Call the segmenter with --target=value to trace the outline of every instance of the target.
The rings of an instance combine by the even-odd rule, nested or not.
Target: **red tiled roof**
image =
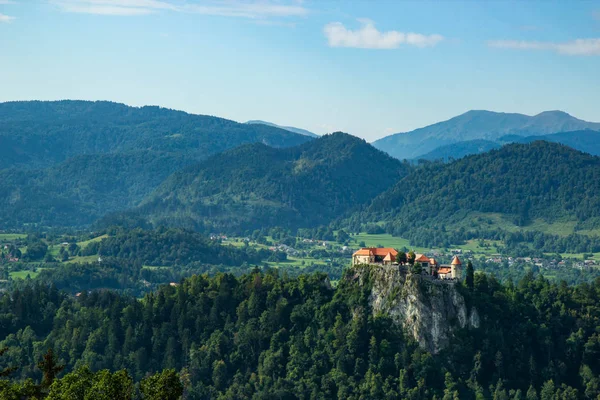
[[[370,250],[372,251],[375,256],[385,256],[389,253],[391,253],[391,254],[394,258],[398,253],[395,249],[391,248],[371,248]]]
[[[391,248],[362,248],[354,253],[353,256],[371,256],[386,257],[390,255],[392,261],[395,261],[396,257],[398,253],[395,249]]]
[[[416,254],[415,258],[415,262],[428,262],[431,260],[428,257],[423,254]]]
[[[451,267],[442,267],[438,269],[438,274],[447,274],[451,272]]]
[[[354,253],[353,256],[368,256],[372,255],[372,253],[371,249],[367,248],[362,248]]]
[[[457,257],[459,256],[454,256],[452,260],[451,265],[462,265],[462,264],[459,258]]]

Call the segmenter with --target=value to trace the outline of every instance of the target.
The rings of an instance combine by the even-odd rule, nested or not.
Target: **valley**
[[[453,144],[436,152],[443,161],[400,161],[363,140],[340,131],[318,137],[260,121],[245,124],[158,108],[133,108],[103,101],[3,105],[7,134],[0,130],[0,142],[13,146],[0,171],[0,293],[0,350],[1,369],[19,365],[15,378],[20,382],[39,376],[34,360],[49,356],[46,348],[53,348],[68,372],[55,385],[85,376],[92,380],[123,367],[140,388],[156,374],[171,374],[176,388],[182,375],[191,377],[181,390],[190,399],[216,398],[226,390],[231,398],[251,398],[240,393],[306,393],[305,381],[327,373],[339,392],[360,392],[367,398],[431,398],[453,389],[471,399],[479,392],[502,393],[504,381],[512,392],[541,390],[553,380],[563,383],[555,393],[590,389],[596,342],[593,318],[582,307],[597,300],[596,288],[600,279],[600,158],[586,152],[594,143],[592,131],[538,135],[507,139],[500,127],[493,141],[466,145],[464,155]],[[420,261],[391,260],[352,266],[355,253],[378,250],[418,255]],[[578,359],[570,359],[567,350],[548,358],[546,343],[563,342],[582,334]],[[548,372],[556,357],[583,374]],[[483,356],[488,374],[471,379],[470,364]],[[501,358],[517,365],[518,375],[499,367]],[[448,266],[457,259],[467,266],[464,276]],[[390,382],[388,387],[366,378],[367,374]],[[70,137],[71,147],[59,149],[62,137]],[[106,143],[92,131],[113,135]],[[557,327],[585,326],[578,333]],[[530,341],[532,334],[547,338],[542,343]],[[427,369],[452,373],[428,375]],[[555,326],[553,334],[540,326]],[[529,362],[545,367],[522,367]],[[22,134],[17,144],[14,128]],[[362,380],[359,387],[349,376]],[[40,142],[52,151],[41,151]],[[13,158],[16,149],[24,158]],[[110,116],[98,123],[98,115]]]

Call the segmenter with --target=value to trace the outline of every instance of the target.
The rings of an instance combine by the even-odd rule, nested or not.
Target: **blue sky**
[[[308,129],[320,134],[340,130],[371,140],[390,134],[414,129],[475,109],[535,114],[545,110],[561,109],[581,119],[600,122],[600,1],[507,1],[425,2],[394,1],[202,0],[0,0],[0,101],[40,99],[67,99],[110,100],[138,106],[150,104],[238,120],[261,119]]]

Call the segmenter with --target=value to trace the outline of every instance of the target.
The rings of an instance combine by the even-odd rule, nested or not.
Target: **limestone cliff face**
[[[435,354],[447,346],[450,342],[453,333],[456,329],[465,327],[478,328],[480,323],[476,308],[468,309],[464,298],[456,288],[457,282],[433,280],[425,277],[411,275],[399,270],[397,266],[374,266],[370,265],[354,267],[350,278],[358,281],[362,285],[370,285],[371,289],[370,302],[374,313],[387,313],[420,343],[422,347]]]

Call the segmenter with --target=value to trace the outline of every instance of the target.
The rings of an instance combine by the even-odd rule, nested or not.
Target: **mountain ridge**
[[[0,104],[0,169],[15,166],[26,168],[45,167],[80,154],[128,152],[142,150],[162,151],[189,155],[199,160],[219,152],[245,143],[262,142],[274,147],[283,147],[296,145],[309,141],[309,137],[266,125],[247,125],[217,117],[192,114],[155,106],[133,107],[118,103],[99,101],[62,100],[58,101],[8,102]]]
[[[469,140],[496,140],[505,135],[531,136],[589,129],[600,131],[600,123],[589,122],[578,119],[562,111],[547,111],[531,116],[515,113],[502,113],[484,110],[471,110],[458,116],[408,132],[393,134],[377,140],[371,144],[376,147],[399,159],[415,159],[434,150],[438,147]]]
[[[247,124],[261,124],[269,126],[276,127],[282,129],[287,130],[291,132],[315,138],[321,136],[314,133],[304,129],[288,126],[282,126],[274,123],[261,120],[250,120],[244,123]]]

